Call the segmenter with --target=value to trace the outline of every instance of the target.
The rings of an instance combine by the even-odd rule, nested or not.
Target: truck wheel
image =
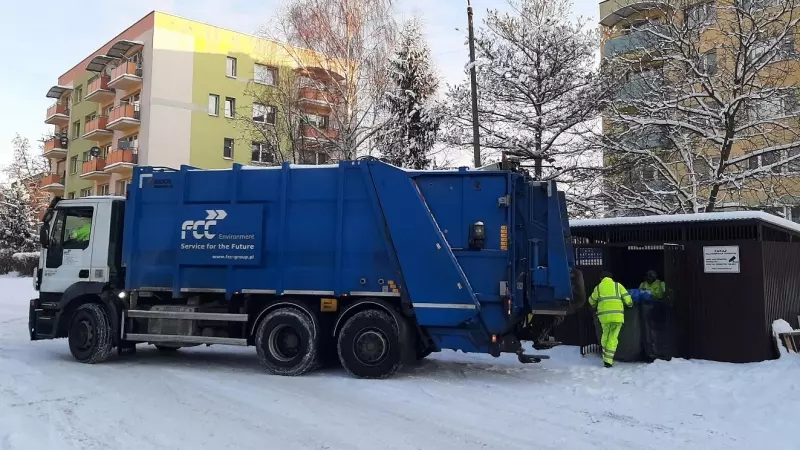
[[[92,364],[105,361],[108,357],[112,349],[112,331],[108,315],[104,307],[98,304],[88,303],[79,307],[73,315],[68,332],[68,339],[70,351],[75,359],[83,363]]]
[[[423,360],[433,352],[433,349],[429,348],[424,350],[416,349],[416,360]]]
[[[259,359],[271,374],[287,376],[296,376],[301,375],[315,368],[317,364],[318,337],[314,324],[308,316],[293,308],[280,308],[268,314],[261,322],[258,327],[255,340]]]
[[[395,373],[404,363],[414,359],[412,352],[410,359],[408,354],[414,350],[409,348],[408,329],[404,321],[399,326],[391,316],[385,312],[377,310],[366,310],[354,314],[343,326],[339,334],[337,346],[339,357],[343,367],[352,375],[361,378],[385,378]]]

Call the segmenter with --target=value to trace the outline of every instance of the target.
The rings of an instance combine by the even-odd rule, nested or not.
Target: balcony
[[[108,128],[108,117],[103,116],[99,116],[86,122],[82,138],[97,142],[103,142],[109,140],[113,135],[113,131]]]
[[[65,137],[63,142],[61,136],[55,136],[48,139],[44,142],[43,148],[43,152],[42,156],[49,159],[61,159],[66,158],[68,152],[66,143],[67,141]]]
[[[43,191],[57,195],[63,195],[65,187],[65,174],[50,173],[43,177],[40,181],[40,187]]]
[[[121,104],[111,110],[108,123],[108,129],[113,130],[121,130],[123,131],[138,127],[141,123],[140,118],[139,106],[132,104]]]
[[[339,98],[335,95],[313,87],[304,87],[299,89],[298,104],[315,109],[323,109],[329,111],[331,107],[339,103]]]
[[[632,76],[630,80],[618,89],[616,95],[616,99],[623,102],[640,101],[644,101],[656,94],[658,96],[665,85],[664,78],[652,76]]]
[[[653,26],[648,29],[641,29],[622,36],[610,39],[605,42],[603,53],[604,57],[611,58],[623,54],[640,51],[650,50],[656,47],[660,40],[656,33],[662,34],[666,32],[666,28],[662,26]]]
[[[69,119],[70,111],[66,104],[56,103],[47,109],[45,123],[52,125],[59,125],[63,126],[69,124]]]
[[[137,163],[138,157],[136,149],[115,149],[108,153],[104,170],[108,173],[121,173],[125,174],[130,173]]]
[[[104,171],[106,163],[106,160],[102,158],[97,158],[90,160],[83,163],[80,178],[90,180],[100,180],[108,178],[111,175]]]
[[[306,125],[301,127],[301,138],[308,140],[333,140],[337,139],[339,134],[338,130],[330,129],[322,129],[318,130]]]
[[[107,86],[112,89],[119,89],[129,91],[138,88],[142,82],[142,69],[141,65],[134,62],[122,62],[120,65],[113,69]]]
[[[111,77],[105,76],[99,76],[92,81],[88,86],[87,93],[85,97],[86,100],[99,103],[107,103],[113,101],[115,94],[114,90],[108,87],[108,83]]]

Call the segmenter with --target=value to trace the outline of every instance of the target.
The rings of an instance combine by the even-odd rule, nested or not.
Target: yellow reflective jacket
[[[665,282],[657,280],[652,283],[649,283],[645,281],[640,284],[640,290],[645,290],[649,291],[654,298],[659,299],[663,299],[665,291]]]
[[[600,283],[593,291],[589,299],[589,303],[592,308],[597,308],[597,312],[598,318],[601,323],[624,323],[624,307],[632,307],[632,299],[625,287],[610,278],[607,277],[602,279]]]

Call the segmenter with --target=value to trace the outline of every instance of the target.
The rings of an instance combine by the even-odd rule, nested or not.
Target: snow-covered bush
[[[13,257],[14,252],[12,250],[4,249],[0,249],[0,275],[9,273],[13,271]]]
[[[13,272],[17,272],[21,276],[30,276],[38,266],[39,260],[39,252],[20,252],[12,254],[11,263],[11,268]]]

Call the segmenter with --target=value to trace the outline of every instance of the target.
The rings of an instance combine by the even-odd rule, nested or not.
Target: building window
[[[110,117],[111,113],[114,108],[114,106],[115,105],[111,104],[103,108],[103,116],[106,117]]]
[[[117,148],[121,150],[136,150],[138,147],[138,134],[133,134],[119,139],[117,143]]]
[[[313,114],[306,114],[306,119],[308,123],[318,129],[324,130],[328,128],[329,119],[328,116],[319,115]]]
[[[228,77],[235,78],[237,77],[237,59],[233,57],[227,57],[226,62],[226,74]]]
[[[235,112],[236,104],[235,98],[227,97],[226,96],[225,103],[225,112],[224,110],[225,117],[229,118],[233,118],[235,116]]]
[[[104,196],[110,195],[109,194],[109,184],[103,184],[97,186],[97,195]]]
[[[785,89],[772,94],[769,98],[754,100],[749,104],[747,109],[750,120],[768,120],[795,115],[798,111],[798,90],[794,89]]]
[[[781,61],[793,58],[797,55],[796,45],[796,41],[794,33],[789,33],[779,41],[775,38],[759,40],[753,43],[747,54],[748,58],[750,64],[766,64],[774,62]]]
[[[84,163],[91,160],[90,154],[89,151],[86,151],[82,153],[82,162],[84,162]]]
[[[75,197],[75,192],[70,192],[67,194],[67,198],[70,199],[74,199]]]
[[[716,75],[717,69],[717,54],[716,50],[712,50],[707,52],[700,55],[699,69],[704,73],[710,76]]]
[[[112,144],[108,144],[101,147],[99,158],[103,159],[107,159],[109,153],[112,149]]]
[[[83,100],[83,91],[82,86],[78,86],[73,89],[73,104],[77,104]]]
[[[690,6],[686,8],[687,25],[690,30],[710,25],[716,22],[717,18],[716,10],[714,2],[708,2]]]
[[[257,83],[272,86],[276,86],[276,78],[277,71],[275,68],[260,64],[254,64],[254,81]]]
[[[115,187],[115,195],[121,196],[125,196],[127,191],[127,186],[130,181],[131,180],[120,180],[116,182]]]
[[[252,142],[252,149],[251,162],[265,164],[274,164],[275,160],[275,147],[271,143],[263,142]]]
[[[81,135],[81,125],[80,121],[74,121],[72,125],[72,139],[79,139]]]
[[[214,116],[218,116],[219,112],[219,95],[213,94],[209,94],[208,101],[208,114]]]
[[[69,164],[69,170],[70,174],[77,174],[78,172],[78,157],[73,155],[70,159]]]
[[[233,159],[234,155],[234,139],[230,138],[224,138],[223,155],[224,159]]]
[[[326,153],[321,151],[305,150],[301,150],[299,153],[299,164],[315,165],[319,165],[326,164],[330,161],[330,156]]]
[[[90,188],[85,188],[80,190],[80,197],[88,197],[92,195],[92,189]]]
[[[274,125],[276,122],[276,111],[275,107],[261,104],[257,103],[253,103],[253,121],[259,123],[264,123]]]

